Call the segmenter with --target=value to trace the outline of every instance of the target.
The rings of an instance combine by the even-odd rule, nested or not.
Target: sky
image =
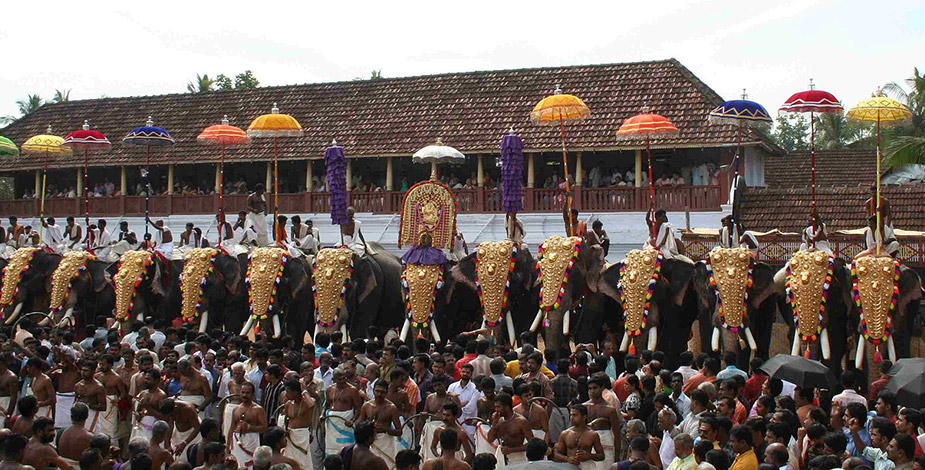
[[[925,68],[925,1],[897,0],[886,3],[850,0],[783,0],[775,2],[744,0],[671,0],[660,2],[595,1],[552,1],[379,2],[251,1],[197,2],[164,0],[155,8],[146,8],[135,2],[100,0],[82,3],[55,1],[6,1],[0,43],[4,66],[0,76],[0,115],[19,115],[15,101],[36,93],[49,100],[57,89],[71,89],[70,99],[151,95],[186,92],[186,84],[199,73],[234,75],[249,68],[264,86],[366,79],[375,68],[386,78],[451,72],[641,61],[675,58],[726,99],[737,98],[744,89],[773,114],[790,94],[806,89],[811,77],[819,88],[832,92],[848,107],[867,97],[881,84],[910,78],[914,67]]]

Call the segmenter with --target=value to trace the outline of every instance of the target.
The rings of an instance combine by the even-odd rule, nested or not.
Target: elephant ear
[[[112,285],[112,278],[108,271],[108,269],[111,263],[97,263],[91,262],[88,266],[88,271],[90,278],[91,286],[94,292],[99,293],[105,289],[107,285]]]
[[[290,272],[290,277],[291,297],[294,298],[306,287],[311,276],[310,271],[307,267],[307,264],[304,258],[298,257],[300,258],[290,258],[287,264],[287,269],[289,263],[298,263],[293,266],[294,270]],[[292,282],[292,277],[294,276],[298,278],[294,284]]]
[[[475,292],[477,289],[474,279],[476,270],[474,261],[475,253],[473,253],[458,261],[458,263],[450,269],[450,274],[455,282],[464,285]]]
[[[162,296],[166,296],[166,291],[163,285],[164,268],[162,268],[162,261],[155,256],[152,265],[153,272],[151,276],[151,290],[155,295]]]
[[[600,280],[605,268],[604,252],[602,247],[597,244],[592,245],[585,243],[583,247],[580,256],[584,258],[584,273],[587,286],[591,292],[598,292]]]
[[[240,283],[241,276],[240,263],[234,258],[219,254],[217,256],[216,263],[219,273],[221,273],[223,278],[223,283],[230,297],[234,295]]]
[[[363,283],[363,290],[357,294],[357,304],[361,304],[378,286],[377,276],[375,275],[375,271],[378,266],[373,267],[374,260],[368,256],[362,256],[354,254],[354,266],[356,267],[353,281],[354,285],[359,285],[361,279]]]
[[[614,300],[615,301],[620,302],[620,298],[618,290],[619,275],[621,264],[617,263],[609,266],[605,268],[598,280],[595,292],[599,292]]]

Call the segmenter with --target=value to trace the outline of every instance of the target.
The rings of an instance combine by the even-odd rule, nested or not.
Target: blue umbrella
[[[149,115],[145,126],[136,128],[129,132],[121,141],[126,144],[146,147],[146,166],[142,171],[142,175],[145,181],[146,187],[145,210],[145,234],[148,235],[149,230],[147,221],[149,214],[149,204],[151,189],[149,176],[150,156],[150,150],[152,146],[166,146],[175,145],[176,142],[166,130],[158,127],[154,127],[153,119]]]
[[[730,196],[730,201],[732,205],[732,215],[730,219],[729,233],[731,237],[734,232],[737,209],[736,198],[739,181],[739,170],[741,150],[742,132],[743,127],[755,127],[759,128],[769,126],[773,121],[765,108],[758,103],[747,99],[747,95],[743,89],[742,99],[726,101],[715,108],[708,114],[708,119],[711,124],[734,124],[738,126],[737,144],[736,153],[733,164],[734,174]]]

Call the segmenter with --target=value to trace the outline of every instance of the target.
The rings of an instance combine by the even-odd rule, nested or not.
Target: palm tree
[[[45,101],[37,94],[30,94],[23,100],[17,100],[16,103],[22,116],[25,116],[35,111],[45,104]]]
[[[54,97],[52,101],[55,103],[59,103],[68,102],[69,100],[70,88],[65,90],[56,90]]]
[[[834,150],[843,149],[860,140],[863,136],[863,129],[862,127],[847,120],[843,114],[837,113],[823,113],[815,117],[815,129],[816,134],[815,143],[817,149],[824,150]]]
[[[211,92],[215,81],[209,78],[208,74],[203,74],[201,75],[197,73],[196,80],[188,82],[187,88],[188,92],[193,93],[198,93]]]
[[[887,83],[882,89],[887,93],[892,95],[908,107],[912,115],[910,126],[905,126],[900,132],[907,130],[911,132],[888,139],[884,160],[884,164],[889,167],[895,167],[906,164],[925,164],[925,76],[915,67],[913,76],[905,81],[910,88],[909,92],[896,82]]]

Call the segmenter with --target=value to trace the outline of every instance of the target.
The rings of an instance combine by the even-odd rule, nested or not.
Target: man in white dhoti
[[[395,467],[396,437],[402,435],[402,429],[399,410],[394,404],[386,399],[388,392],[389,384],[379,380],[374,387],[375,398],[365,403],[361,409],[358,421],[372,421],[375,429],[375,435],[371,450],[377,455],[386,461],[390,468]]]
[[[437,422],[437,426],[431,431],[433,433],[430,440],[430,448],[421,450],[427,455],[426,459],[436,458],[443,454],[437,450],[437,446],[441,432],[446,429],[450,429],[456,431],[460,447],[456,449],[456,458],[460,460],[466,460],[470,461],[475,454],[467,433],[458,422],[461,415],[461,410],[458,404],[454,402],[448,402],[443,405],[442,410],[443,419],[442,422]]]
[[[211,399],[212,393],[208,381],[199,371],[194,369],[188,359],[181,359],[177,365],[177,369],[180,376],[181,388],[180,393],[177,399],[183,401],[193,404],[197,411],[200,420],[204,418],[204,411]]]
[[[103,386],[106,392],[106,409],[101,413],[97,430],[97,432],[110,436],[114,444],[117,443],[117,439],[119,423],[119,415],[118,404],[120,400],[128,398],[127,388],[121,377],[112,370],[115,363],[115,357],[106,353],[101,358],[99,362],[99,372],[94,376]]]
[[[496,411],[492,416],[491,429],[488,434],[488,441],[493,443],[496,439],[501,443],[495,452],[495,456],[498,460],[498,465],[509,465],[515,463],[526,462],[525,450],[527,441],[533,438],[534,436],[527,419],[520,415],[513,412],[513,406],[512,397],[505,393],[500,393],[495,397]]]
[[[7,419],[14,415],[16,400],[19,390],[19,386],[18,377],[8,368],[13,358],[10,352],[0,354],[0,428],[6,427]]]
[[[320,233],[318,229],[313,227],[313,222],[309,219],[306,224],[302,224],[299,214],[292,217],[292,230],[290,246],[291,250],[295,250],[300,253],[294,256],[310,256],[317,253],[320,243]]]
[[[91,247],[94,253],[100,260],[109,261],[113,243],[111,234],[106,230],[107,222],[105,219],[99,219],[97,224],[98,230],[98,234],[93,245]]]
[[[37,401],[37,411],[34,416],[36,418],[43,417],[52,418],[56,400],[55,391],[51,379],[42,371],[46,364],[43,360],[32,357],[26,363],[25,370],[25,374],[30,380],[29,384],[26,388],[24,395],[33,395]]]
[[[361,222],[354,218],[355,212],[354,208],[352,206],[347,208],[347,213],[348,223],[341,225],[341,231],[344,244],[353,251],[360,253],[364,252],[366,242],[361,231]]]
[[[169,260],[173,253],[174,243],[171,230],[165,224],[163,220],[152,221],[150,218],[146,218],[146,222],[152,225],[155,230],[153,239],[155,252],[156,251],[160,253]]]
[[[142,437],[146,439],[150,439],[153,430],[153,426],[157,419],[154,415],[158,414],[162,401],[166,399],[166,395],[160,387],[161,383],[161,376],[159,371],[153,368],[145,371],[143,376],[145,389],[138,395],[134,413],[133,414],[133,424],[130,438]]]
[[[878,240],[880,245],[879,252],[880,255],[887,255],[895,257],[899,250],[900,246],[892,227],[886,224],[881,219],[879,234],[876,229],[877,223],[877,219],[875,215],[868,218],[868,227],[866,227],[864,232],[866,245],[867,248],[855,257],[859,257],[877,254],[877,250]]]
[[[255,394],[255,388],[252,383],[248,382],[241,386],[241,404],[233,410],[231,424],[231,439],[227,441],[227,449],[237,460],[239,469],[253,467],[253,458],[254,452],[260,443],[260,434],[267,432],[267,418],[265,410],[254,402]]]
[[[353,428],[355,419],[358,415],[363,405],[359,391],[354,387],[346,382],[346,377],[343,370],[334,370],[333,377],[334,384],[328,387],[326,391],[326,404],[328,408],[325,414],[325,455],[337,454],[343,448],[355,443]]]
[[[833,252],[828,240],[828,236],[826,226],[822,221],[820,216],[816,215],[815,222],[815,230],[811,219],[811,224],[802,231],[802,243],[799,249],[803,251],[809,250],[812,246],[813,241],[815,241],[815,250],[822,251],[828,254],[832,254]]]
[[[693,264],[692,260],[683,254],[684,247],[672,226],[668,221],[667,215],[665,209],[660,209],[655,212],[655,220],[650,220],[648,213],[645,220],[650,227],[655,223],[657,235],[654,240],[650,239],[646,245],[653,246],[656,250],[660,251],[665,259],[678,259]]]
[[[249,227],[253,228],[257,235],[256,239],[258,246],[269,246],[271,243],[268,233],[268,227],[266,219],[267,213],[267,204],[265,194],[265,186],[262,184],[256,184],[254,192],[249,195],[246,201],[247,219],[247,223]]]
[[[295,470],[303,470],[298,462],[284,454],[284,451],[287,447],[287,436],[285,431],[278,427],[270,427],[262,437],[263,444],[272,449],[272,455],[271,462],[277,464],[286,464]],[[255,463],[254,468],[258,467]]]
[[[170,437],[170,442],[178,461],[188,461],[185,451],[184,450],[193,444],[200,442],[202,438],[199,431],[201,422],[196,409],[192,404],[170,399],[166,399],[161,403],[160,410],[161,413],[172,430]]]
[[[562,432],[556,444],[553,460],[557,462],[567,462],[578,466],[583,470],[595,470],[598,463],[604,460],[605,456],[599,435],[589,428],[587,424],[588,410],[584,405],[573,405],[570,409],[570,420],[572,427]]]
[[[68,216],[66,219],[67,224],[65,228],[64,234],[66,238],[66,249],[68,250],[79,249],[79,246],[82,240],[82,228],[78,225],[77,225],[73,216]]]
[[[44,245],[54,252],[60,254],[64,253],[66,245],[64,239],[64,234],[60,226],[56,225],[54,217],[50,217],[47,220],[42,218],[41,222],[44,234],[42,238]]]
[[[118,234],[117,241],[113,244],[112,253],[117,257],[121,256],[124,252],[134,250],[138,247],[137,235],[129,229],[129,224],[125,220],[119,223],[120,229]]]
[[[285,427],[287,433],[286,446],[282,454],[296,461],[303,470],[313,470],[311,445],[312,430],[311,426],[314,414],[315,401],[308,391],[302,391],[299,381],[290,381],[285,384],[285,394],[286,400],[284,414],[286,418]]]

